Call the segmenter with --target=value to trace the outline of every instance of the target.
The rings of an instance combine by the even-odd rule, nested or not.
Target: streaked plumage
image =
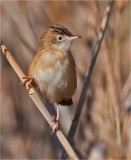
[[[72,34],[68,29],[61,25],[57,25],[59,24],[55,25],[54,25],[50,27],[50,31],[51,30],[54,32],[56,32],[60,34],[64,34],[68,36],[72,36]]]

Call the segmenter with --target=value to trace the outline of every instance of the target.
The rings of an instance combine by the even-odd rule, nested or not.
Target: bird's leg
[[[21,85],[25,86],[27,82],[29,82],[27,86],[28,90],[30,89],[30,86],[32,82],[34,79],[34,78],[26,76],[21,78],[25,80],[19,85]]]
[[[56,118],[58,122],[59,120],[59,104],[57,104],[57,118]]]
[[[58,130],[59,126],[59,104],[57,104],[57,117],[55,116],[52,117],[53,121],[56,123],[54,129],[53,127],[53,132],[57,133],[55,132]]]

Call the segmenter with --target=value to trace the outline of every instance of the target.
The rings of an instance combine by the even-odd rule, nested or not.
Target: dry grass
[[[130,116],[131,105],[130,62],[130,21],[129,17],[130,5],[130,1],[116,1],[113,10],[112,14],[100,52],[91,78],[91,81],[78,127],[74,141],[74,146],[81,157],[90,159],[94,158],[105,159],[131,159],[130,149],[131,151],[131,114]],[[92,55],[91,55],[101,21],[107,2],[105,1],[75,1],[63,1],[59,2],[55,1],[26,1],[16,1],[12,2],[6,1],[2,1],[1,4],[1,30],[2,28],[1,37],[2,39],[20,65],[26,74],[29,63],[38,47],[40,35],[52,24],[62,24],[71,30],[74,34],[78,34],[82,36],[82,40],[74,42],[71,49],[77,65],[78,85],[77,90],[73,98],[75,104],[70,108],[61,107],[60,110],[61,111],[60,115],[62,120],[61,124],[61,128],[67,135],[78,99],[82,88],[86,70],[87,70]],[[33,159],[56,159],[60,156],[62,148],[54,135],[50,136],[50,131],[48,126],[39,112],[35,109],[34,105],[29,99],[23,87],[19,87],[20,82],[3,56],[1,56],[1,62],[2,66],[1,75],[1,145],[1,159],[18,159],[22,158]],[[116,127],[116,120],[118,118],[120,127],[119,136]],[[52,108],[47,108],[52,112]]]

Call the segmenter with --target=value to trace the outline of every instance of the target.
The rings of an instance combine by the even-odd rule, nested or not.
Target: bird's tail
[[[73,100],[71,99],[64,99],[58,103],[61,105],[66,106],[74,105],[73,104]]]

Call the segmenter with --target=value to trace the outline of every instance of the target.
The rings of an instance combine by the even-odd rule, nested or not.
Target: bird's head
[[[56,24],[56,25],[51,26],[48,30],[48,31],[43,34],[41,38],[41,45],[44,45],[44,49],[46,47],[48,47],[60,50],[65,51],[69,50],[71,45],[72,41],[77,38],[81,38],[81,37],[77,35],[73,35],[68,29],[61,25]]]

